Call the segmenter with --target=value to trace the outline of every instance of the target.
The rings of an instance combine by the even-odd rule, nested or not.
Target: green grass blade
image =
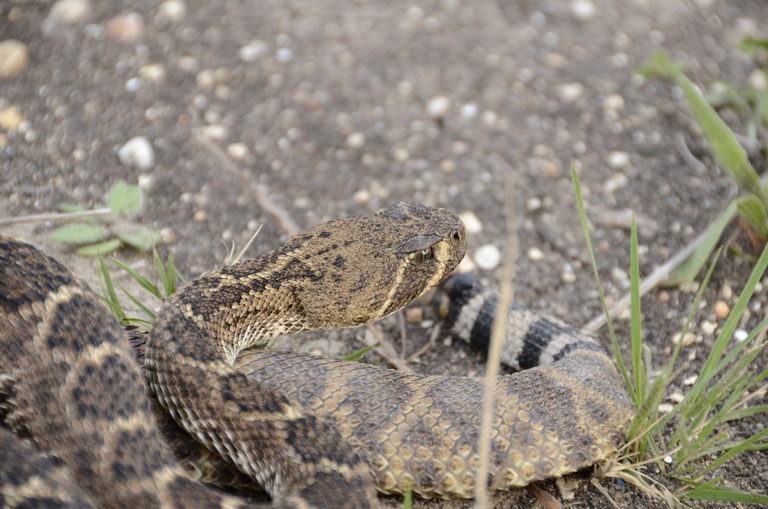
[[[367,352],[372,349],[375,345],[371,345],[363,348],[349,355],[342,358],[342,360],[347,361],[354,361],[359,359]]]
[[[669,275],[663,286],[674,286],[684,283],[693,281],[710,255],[712,251],[722,235],[725,228],[733,218],[736,212],[737,207],[735,202],[731,202],[723,212],[707,229],[703,241],[690,257],[669,274]]]
[[[704,475],[732,459],[737,455],[747,450],[749,446],[767,436],[768,436],[768,429],[764,429],[751,437],[741,442],[738,446],[733,448],[719,457],[714,461],[708,465],[701,471],[699,475]]]
[[[113,257],[112,261],[120,267],[124,271],[130,275],[139,285],[159,299],[163,300],[160,292],[155,284],[146,278],[140,275],[140,274],[123,262]]]
[[[138,306],[143,313],[152,321],[156,318],[156,314],[146,306],[137,299],[130,293],[124,288],[121,287],[121,289],[125,294],[134,304]]]
[[[616,360],[623,378],[633,400],[637,402],[636,394],[633,385],[622,356],[611,319],[609,313],[600,281],[590,237],[588,227],[579,179],[573,162],[571,162],[571,173],[576,203],[579,214],[580,221],[593,271],[602,305],[607,319],[606,323],[608,327],[614,350]]]
[[[120,321],[124,321],[126,317],[114,288],[113,282],[105,261],[102,256],[99,256],[99,269],[103,284],[104,284],[102,295],[102,297],[113,313]]]
[[[647,388],[647,383],[645,377],[645,369],[642,356],[641,317],[641,304],[637,230],[635,218],[633,213],[632,217],[630,247],[630,283],[631,329],[631,340],[632,362],[636,395],[637,401],[641,401],[645,399]]]

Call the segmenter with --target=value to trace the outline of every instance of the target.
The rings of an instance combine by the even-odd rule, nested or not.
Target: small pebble
[[[26,45],[20,41],[14,39],[11,39],[0,42],[0,78],[6,78],[14,76],[26,70],[29,64],[29,52]]]
[[[610,194],[614,193],[618,189],[626,186],[629,182],[628,178],[623,173],[619,172],[608,179],[603,185],[603,189],[605,193]]]
[[[733,296],[733,291],[732,287],[728,284],[724,284],[721,288],[720,291],[720,295],[726,300],[730,300]]]
[[[362,147],[365,143],[366,139],[365,135],[361,132],[351,132],[347,137],[346,142],[349,147],[354,149],[358,149]]]
[[[626,167],[630,162],[630,157],[628,153],[621,151],[613,151],[608,154],[606,160],[608,164],[611,168],[619,168]]]
[[[614,67],[618,68],[622,68],[626,67],[629,63],[629,56],[625,53],[622,52],[614,54],[611,58],[611,62]]]
[[[551,52],[546,55],[545,60],[545,65],[553,69],[563,69],[568,63],[566,57],[559,53]]]
[[[733,335],[734,339],[738,342],[742,342],[743,341],[747,338],[749,334],[745,330],[741,329],[737,329],[734,333]]]
[[[475,251],[474,260],[478,267],[485,270],[493,270],[498,266],[501,260],[501,254],[498,248],[492,244],[487,244],[482,246]]]
[[[140,39],[143,34],[144,24],[142,17],[136,12],[117,15],[108,20],[106,24],[106,36],[112,39],[127,44],[133,43]]]
[[[435,119],[444,117],[448,112],[451,105],[451,100],[446,96],[442,95],[438,95],[431,98],[427,103],[426,107],[427,113],[430,117]]]
[[[72,155],[73,159],[74,159],[79,162],[84,162],[87,158],[88,154],[85,150],[80,148],[77,148],[73,150]]]
[[[695,341],[696,337],[694,333],[688,331],[683,338],[683,347],[689,346],[691,344]],[[676,345],[680,342],[680,333],[675,333],[672,338],[672,343]]]
[[[699,327],[702,333],[708,335],[713,335],[719,325],[715,322],[711,322],[706,320],[701,323]]]
[[[434,325],[434,321],[432,320],[424,320],[420,322],[420,327],[424,329],[428,329],[432,327]]]
[[[207,219],[207,212],[203,210],[196,211],[193,217],[194,221],[199,222],[205,222]]]
[[[227,146],[227,154],[234,159],[243,161],[249,154],[249,150],[247,145],[241,142],[237,142],[231,144]]]
[[[577,278],[575,272],[570,264],[566,263],[560,273],[560,277],[563,282],[568,283],[572,283],[576,282]]]
[[[207,139],[220,141],[226,138],[229,132],[228,128],[220,124],[212,124],[206,126],[202,128],[201,133],[203,137]]]
[[[153,175],[149,174],[142,173],[138,177],[137,181],[139,188],[146,191],[150,189],[155,180]]]
[[[556,93],[561,100],[568,103],[572,103],[584,96],[585,88],[583,84],[576,82],[557,85],[556,89]]]
[[[687,386],[693,385],[696,381],[698,379],[698,375],[691,375],[683,380],[683,384]]]
[[[570,5],[570,11],[574,18],[583,21],[587,21],[593,19],[596,13],[596,8],[594,3],[590,0],[574,0]]]
[[[459,264],[458,269],[458,273],[470,273],[475,271],[476,266],[471,256],[466,255]]]
[[[159,5],[159,13],[166,19],[172,22],[177,22],[184,18],[186,14],[186,6],[184,2],[180,0],[166,0]]]
[[[179,58],[177,66],[183,71],[188,72],[195,72],[199,66],[199,62],[197,58],[193,56],[183,56]]]
[[[542,201],[538,198],[529,198],[526,202],[526,206],[527,210],[532,211],[539,210],[542,206]]]
[[[353,198],[354,202],[360,204],[366,204],[370,202],[371,198],[371,194],[369,190],[365,189],[361,189],[354,193]]]
[[[668,413],[672,411],[674,407],[672,404],[667,403],[663,403],[658,406],[658,411],[661,413]],[[671,457],[667,456],[665,459],[666,460],[668,457],[671,463]]]
[[[293,59],[293,51],[288,48],[279,48],[276,54],[276,58],[279,62],[284,63],[290,63]]]
[[[445,173],[449,174],[454,173],[456,169],[456,165],[455,162],[449,159],[444,159],[442,160],[441,160],[439,165],[441,170]]]
[[[164,66],[156,63],[157,64],[149,64],[139,67],[138,72],[140,77],[145,80],[152,83],[161,83],[165,80],[166,76],[166,72]]]
[[[52,5],[49,13],[49,17],[59,19],[69,24],[76,24],[85,20],[90,14],[92,9],[90,0],[58,0]]]
[[[24,119],[24,117],[16,106],[11,106],[0,110],[0,128],[7,130],[17,129]]]
[[[469,103],[462,106],[460,112],[462,117],[466,119],[470,119],[475,117],[478,112],[478,107],[473,104]]]
[[[459,216],[466,228],[468,233],[473,234],[482,232],[483,228],[482,222],[480,220],[473,211],[466,211],[459,214]]]
[[[489,110],[488,110],[483,113],[482,118],[483,123],[490,126],[494,125],[497,121],[498,120],[498,116],[496,112]]]
[[[625,100],[621,95],[617,94],[610,94],[603,102],[603,109],[609,111],[619,111],[624,109],[625,105]]]
[[[118,151],[118,156],[122,163],[127,165],[134,166],[143,169],[151,168],[154,164],[154,150],[152,145],[146,137],[142,136],[138,136],[131,139],[122,146]]]
[[[409,323],[414,323],[422,321],[424,318],[424,309],[420,306],[414,306],[405,310],[405,321]]]
[[[408,150],[404,148],[400,147],[400,148],[395,149],[394,154],[393,152],[394,159],[398,162],[402,163],[408,160],[410,156],[410,154]]]
[[[684,395],[679,392],[675,392],[668,395],[667,398],[668,399],[675,402],[675,403],[679,403],[684,400]]]
[[[628,281],[629,277],[626,271],[619,267],[612,267],[610,273],[611,277],[614,282],[622,284],[626,283]]]
[[[761,69],[756,69],[748,76],[748,81],[751,87],[758,91],[765,91],[768,87],[768,81],[766,77],[765,71]]]
[[[726,302],[722,300],[719,300],[714,303],[713,308],[717,319],[723,319],[727,317],[730,312],[730,308]]]
[[[672,457],[670,456],[665,456],[663,459],[664,462],[668,464],[672,464],[674,461]],[[667,412],[672,410],[672,408],[670,408]]]
[[[543,259],[544,258],[544,254],[542,250],[536,247],[533,247],[528,250],[526,254],[529,260],[534,261],[539,261]]]

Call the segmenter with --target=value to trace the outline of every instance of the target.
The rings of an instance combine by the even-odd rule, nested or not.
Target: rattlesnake
[[[191,435],[222,455],[269,490],[275,507],[375,507],[374,486],[384,493],[398,493],[409,487],[424,497],[470,497],[474,494],[483,381],[474,378],[409,375],[358,363],[329,360],[309,355],[246,348],[275,335],[300,330],[348,327],[385,317],[445,278],[455,268],[466,250],[466,230],[454,214],[420,205],[400,203],[378,214],[335,220],[295,236],[273,253],[202,276],[165,301],[144,350],[145,375],[161,403]],[[40,455],[32,456],[0,428],[0,461],[0,493],[7,508],[46,500],[50,506],[143,507],[244,507],[245,501],[202,488],[179,467],[157,431],[126,336],[102,302],[63,266],[26,244],[0,236],[0,417],[20,436],[30,438]],[[571,472],[606,458],[620,445],[633,409],[609,358],[595,342],[558,323],[515,308],[505,360],[521,367],[552,363],[498,379],[490,471],[490,489],[504,489]],[[481,344],[487,339],[495,296],[474,281],[460,276],[445,289],[453,306],[440,306],[455,334]],[[9,458],[29,457],[32,466],[17,471],[8,467]]]

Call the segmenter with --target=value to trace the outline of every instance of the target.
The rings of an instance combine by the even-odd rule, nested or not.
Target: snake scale
[[[304,330],[327,330],[360,325],[389,315],[447,277],[466,253],[466,229],[453,213],[416,204],[399,203],[377,214],[334,220],[292,237],[285,245],[258,258],[213,271],[188,284],[163,304],[145,346],[143,373],[158,401],[189,434],[266,488],[276,507],[376,507],[375,492],[400,493],[409,486],[423,497],[471,497],[475,493],[483,381],[477,378],[411,375],[354,362],[337,361],[304,354],[248,348],[277,335]],[[4,507],[251,507],[252,502],[198,485],[176,461],[157,428],[134,355],[125,334],[104,303],[62,265],[26,244],[0,235],[0,419],[0,498]],[[606,458],[619,447],[634,411],[611,361],[597,343],[556,321],[515,306],[511,311],[504,362],[525,371],[497,378],[489,489],[507,489],[578,470]],[[487,346],[497,296],[468,275],[459,275],[448,282],[435,303],[455,336]]]

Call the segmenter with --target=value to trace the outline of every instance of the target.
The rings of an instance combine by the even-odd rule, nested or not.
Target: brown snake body
[[[373,487],[390,494],[410,487],[426,497],[472,496],[475,490],[482,379],[408,375],[362,364],[248,348],[275,335],[301,330],[349,327],[384,317],[447,277],[466,250],[466,232],[457,217],[445,211],[401,202],[380,214],[336,220],[295,236],[276,252],[202,276],[167,300],[157,318],[145,351],[145,373],[160,402],[194,438],[215,450],[269,490],[277,507],[370,507],[376,504]],[[102,303],[62,266],[23,243],[0,237],[0,404],[8,427],[32,439],[37,451],[68,466],[77,489],[49,488],[63,501],[84,497],[98,507],[237,507],[244,501],[208,491],[189,479],[175,462],[156,430],[125,335]],[[491,463],[491,489],[503,489],[565,474],[604,459],[619,447],[633,410],[609,357],[593,342],[560,324],[515,308],[505,362],[521,366],[552,363],[498,379]],[[458,279],[447,291],[455,305],[444,311],[455,335],[483,344],[494,295],[471,281]],[[8,502],[35,498],[32,481],[0,469],[0,489]]]

